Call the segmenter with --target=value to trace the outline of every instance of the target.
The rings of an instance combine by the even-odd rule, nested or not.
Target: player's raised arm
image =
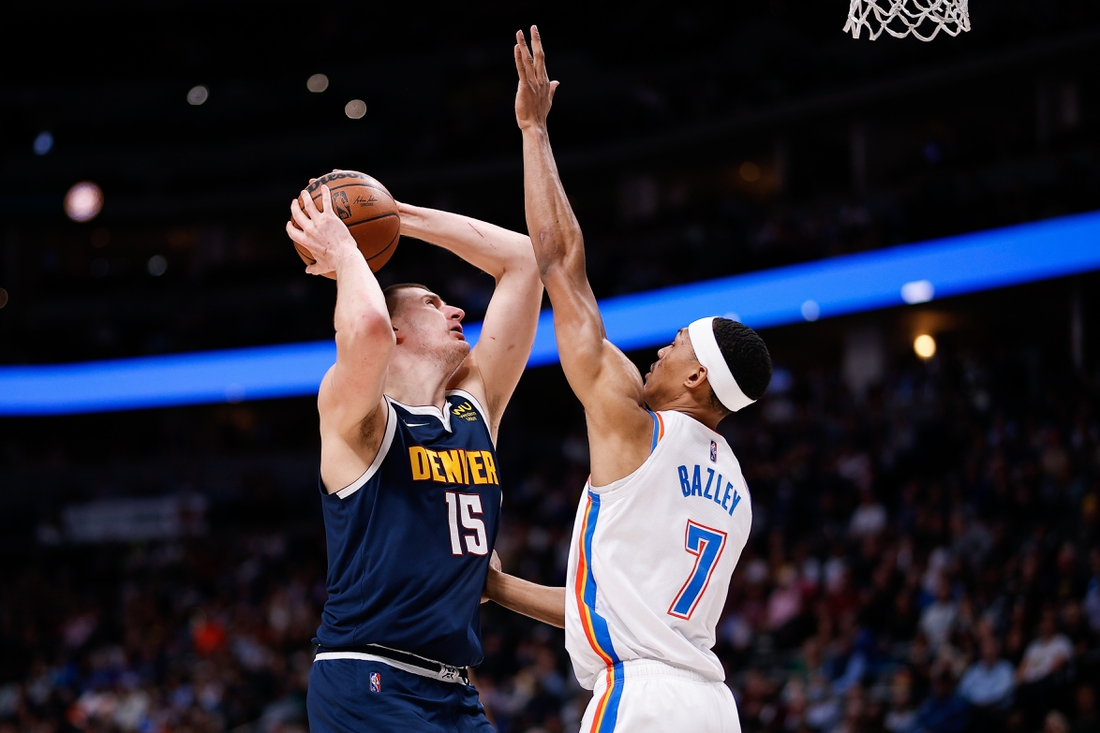
[[[318,405],[325,454],[322,458],[322,475],[334,469],[338,475],[323,478],[330,489],[338,490],[347,470],[349,480],[354,480],[363,468],[357,465],[342,466],[346,458],[338,443],[344,443],[361,457],[370,457],[380,440],[385,421],[385,412],[380,409],[386,372],[395,344],[394,333],[381,288],[347,228],[336,215],[328,188],[323,186],[324,212],[318,211],[309,194],[303,191],[304,210],[297,199],[291,206],[291,217],[300,229],[288,222],[287,231],[292,240],[308,249],[317,262],[306,268],[312,274],[336,273],[337,295],[334,318],[337,359],[323,379],[318,396]],[[343,441],[326,440],[330,436]]]
[[[534,340],[542,294],[542,287],[528,236],[458,214],[399,203],[401,233],[447,249],[495,278],[496,286],[484,318],[478,343],[451,380],[449,386],[468,390],[478,398],[489,413],[491,435],[495,442],[500,419],[524,369]]]
[[[557,84],[548,80],[541,40],[536,27],[531,27],[533,55],[528,49],[522,33],[518,33],[515,58],[519,79],[516,101],[516,117],[523,134],[525,197],[528,226],[540,273],[552,304],[558,349],[565,376],[584,407],[591,427],[588,434],[623,438],[620,467],[592,466],[594,484],[619,478],[642,463],[650,445],[636,451],[626,445],[636,436],[645,436],[652,419],[645,411],[641,374],[619,349],[607,340],[602,319],[586,273],[583,235],[561,183],[548,136],[546,120]]]

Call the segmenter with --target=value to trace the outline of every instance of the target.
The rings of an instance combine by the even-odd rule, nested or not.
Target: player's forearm
[[[564,628],[565,600],[565,588],[547,587],[496,571],[490,571],[487,581],[485,593],[487,597],[510,610],[559,628]]]
[[[530,241],[526,235],[472,218],[444,211],[398,203],[402,235],[413,237],[448,250],[487,273],[498,279],[507,272],[527,269],[534,271]]]
[[[526,212],[532,243],[542,280],[553,307],[555,329],[562,366],[571,385],[578,386],[592,383],[598,371],[604,346],[604,328],[596,299],[587,278],[582,234],[560,180],[545,127],[523,128],[523,139]]]
[[[565,267],[567,280],[586,279],[583,238],[580,227],[562,185],[546,129],[543,125],[523,128],[523,145],[525,200],[528,228],[539,269],[548,288],[553,287],[548,275]]]

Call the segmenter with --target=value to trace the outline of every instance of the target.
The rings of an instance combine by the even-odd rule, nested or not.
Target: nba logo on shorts
[[[716,462],[717,458],[717,446],[716,442],[712,440],[710,446],[710,458],[711,462]]]
[[[369,676],[370,688],[372,693],[377,693],[381,692],[381,681],[380,674],[376,672],[371,672]]]

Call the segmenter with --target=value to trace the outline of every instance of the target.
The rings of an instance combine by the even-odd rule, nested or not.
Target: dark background
[[[549,74],[562,82],[549,123],[563,178],[585,232],[593,287],[603,297],[1100,208],[1100,8],[1094,2],[972,1],[972,32],[931,42],[844,36],[845,3],[775,0],[756,4],[635,3],[301,4],[278,2],[59,3],[5,9],[0,130],[0,364],[42,364],[332,338],[333,284],[307,275],[283,229],[289,203],[310,177],[337,167],[366,170],[401,199],[524,229],[520,138],[514,118],[513,32],[536,21],[547,44]],[[976,653],[983,613],[1014,666],[1048,612],[1068,634],[1095,572],[1088,497],[1098,495],[1096,273],[917,306],[765,330],[778,372],[771,396],[724,427],[754,489],[755,529],[730,596],[718,646],[748,730],[880,730],[904,706],[891,696],[900,669],[913,675],[913,710],[931,698],[932,680],[948,666],[957,681]],[[318,442],[314,400],[305,398],[0,422],[0,651],[0,730],[128,729],[115,712],[95,712],[95,701],[141,707],[147,729],[300,730],[303,675],[324,589],[323,531],[314,490]],[[561,582],[570,517],[586,472],[583,417],[556,366],[527,373],[505,418],[500,448],[507,489],[501,552],[512,571],[548,583]],[[953,667],[939,656],[913,661],[918,626],[891,632],[866,619],[878,612],[870,564],[913,543],[922,573],[939,547],[951,547],[954,515],[996,534],[998,547],[972,570],[947,565],[955,604],[975,608]],[[502,731],[572,730],[582,703],[557,634],[489,608],[482,693]],[[165,541],[72,545],[60,535],[65,508],[97,499],[203,496],[204,531]],[[379,281],[423,281],[479,320],[493,282],[447,254],[405,239]],[[1095,691],[1096,631],[1077,636],[1076,673],[1038,705],[1025,695],[993,725],[1038,731],[1054,707],[1075,727],[1090,724],[1082,687]],[[830,651],[829,691],[814,699],[840,712],[803,721],[790,681],[812,665],[811,639]],[[782,567],[795,565],[805,585],[796,629],[778,630],[752,610],[776,594]],[[865,488],[853,468],[870,463],[870,491],[890,516],[879,547],[867,547],[846,528]],[[65,190],[82,179],[101,185],[106,205],[93,222],[71,223],[61,210]],[[851,568],[851,608],[809,580],[805,555]],[[844,378],[855,342],[869,334],[882,351],[882,370],[867,386]],[[898,564],[887,587],[923,610],[935,601],[935,579],[922,584]],[[1054,579],[1065,542],[1075,548],[1072,589],[1028,586],[1029,562]],[[855,687],[835,687],[869,633],[868,670]],[[912,355],[912,338],[933,333],[941,350],[927,363]],[[343,112],[351,98],[367,102],[367,116],[352,121]],[[331,80],[325,93],[309,93],[305,79],[318,72]],[[187,91],[200,83],[210,90],[203,106],[188,105]],[[34,140],[47,130],[55,142],[46,155],[35,155]],[[928,521],[906,520],[916,507],[936,507]],[[735,628],[751,628],[752,645],[741,647]],[[159,276],[148,265],[157,255],[168,264]]]

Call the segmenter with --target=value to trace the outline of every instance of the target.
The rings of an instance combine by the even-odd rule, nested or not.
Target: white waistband
[[[622,663],[623,676],[625,680],[653,677],[670,677],[684,679],[706,684],[725,684],[693,671],[658,661],[645,659],[627,661]],[[606,686],[608,679],[608,674],[601,674],[596,684],[597,689]]]
[[[380,656],[362,652],[340,651],[338,652],[320,652],[315,655],[314,662],[327,660],[348,659],[378,662],[403,671],[440,681],[458,684],[466,684],[461,677],[461,671],[457,668],[445,665],[441,672],[435,672]]]

